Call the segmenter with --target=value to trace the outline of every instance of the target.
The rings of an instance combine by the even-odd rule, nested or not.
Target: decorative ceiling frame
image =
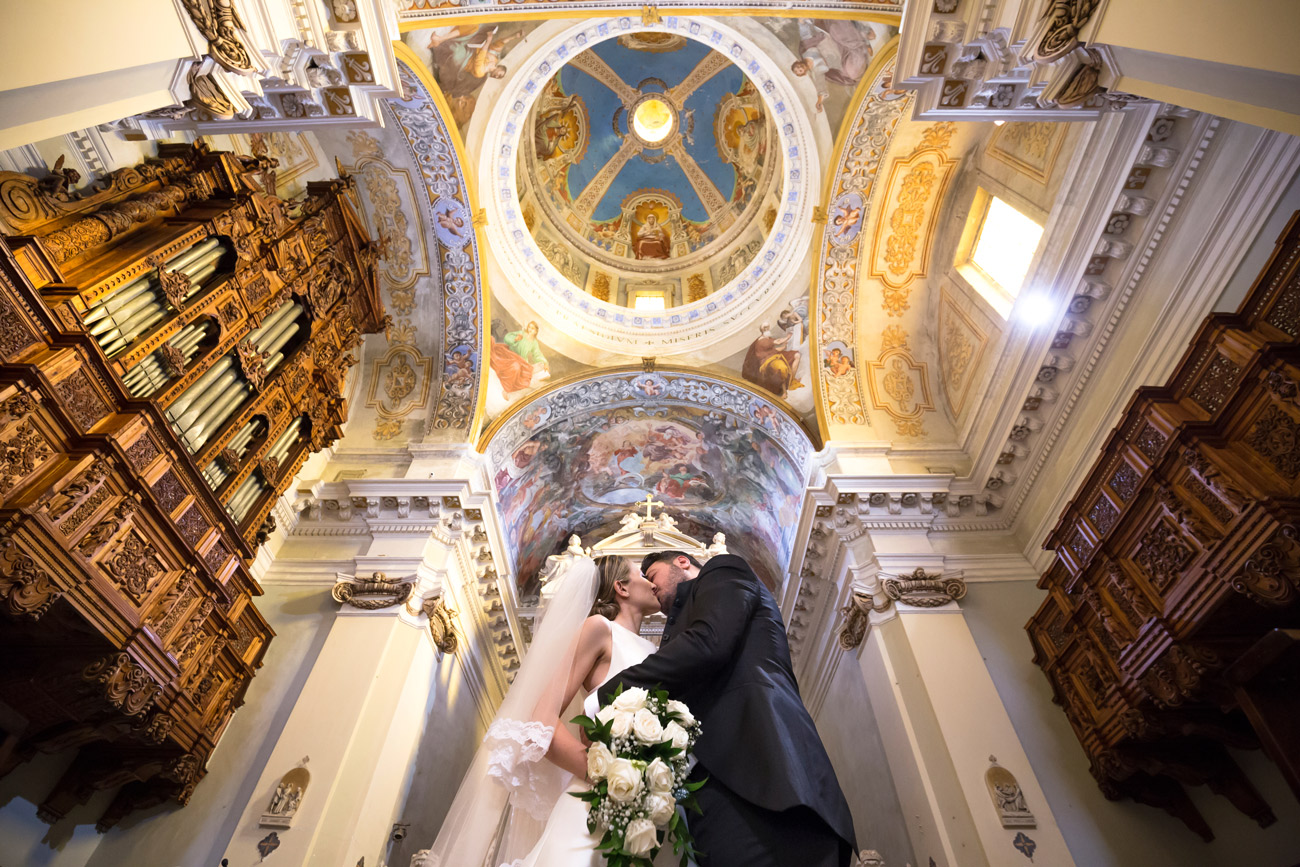
[[[571,417],[618,406],[699,407],[725,412],[769,434],[797,467],[806,467],[821,441],[804,426],[791,406],[752,386],[718,374],[705,373],[682,367],[657,365],[650,371],[626,366],[607,369],[562,380],[512,406],[485,431],[476,448],[487,455],[491,466],[501,466],[511,453],[538,432]]]
[[[1049,220],[1045,250],[1027,282],[1055,288],[1060,320],[1055,329],[1032,330],[1013,321],[1008,340],[1025,344],[1022,352],[1006,357],[988,380],[1001,392],[1021,397],[989,406],[970,427],[962,447],[977,464],[970,478],[954,482],[942,509],[916,513],[916,519],[938,531],[1010,530],[1034,479],[1043,466],[1067,420],[1199,166],[1220,122],[1215,118],[1144,103],[1127,112],[1107,114],[1098,129],[1088,131],[1063,188],[1097,190]],[[837,249],[825,227],[819,244],[820,258],[813,285],[814,340],[821,358],[838,342],[855,366],[836,378],[817,366],[819,424],[827,440],[834,440],[837,425],[869,426],[857,354],[854,306],[858,295],[857,250],[861,229]],[[900,113],[877,106],[878,84],[862,95],[843,141],[839,143],[827,197],[832,216],[850,192],[859,194],[865,222],[879,206],[871,183]],[[907,450],[894,447],[886,451],[897,458]]]
[[[363,358],[366,382],[364,406],[376,411],[373,438],[380,442],[400,439],[408,418],[426,409],[435,378],[434,358],[424,352],[437,352],[438,345],[429,345],[430,334],[417,332],[414,317],[420,294],[432,292],[441,297],[440,281],[430,270],[429,241],[432,236],[417,217],[424,194],[424,183],[415,181],[412,164],[394,165],[382,141],[365,129],[355,129],[347,134],[351,162],[338,161],[339,170],[348,172],[357,181],[357,193],[367,207],[359,209],[373,236],[379,239],[384,252],[379,262],[379,285],[390,322],[386,332],[386,347],[368,346]],[[390,131],[399,129],[391,105],[385,107]]]
[[[473,188],[458,133],[450,122],[451,112],[429,72],[405,43],[395,42],[400,78],[405,99],[390,101],[392,113],[406,137],[415,164],[421,169],[425,199],[422,218],[438,268],[443,305],[437,396],[425,430],[426,438],[454,440],[473,436],[483,412],[483,387],[486,377],[483,351],[488,299],[480,258],[480,220]],[[460,221],[464,234],[436,231],[440,216]],[[408,329],[415,323],[395,323]],[[454,375],[466,369],[469,375]]]
[[[810,121],[785,72],[747,38],[720,21],[670,15],[655,19],[629,16],[581,21],[541,45],[506,81],[498,100],[506,108],[489,117],[480,165],[481,176],[492,191],[486,197],[488,242],[499,264],[521,278],[511,287],[549,326],[595,348],[627,357],[686,354],[707,347],[745,328],[791,282],[811,238],[814,187],[820,172]],[[784,208],[761,250],[742,274],[701,301],[657,314],[642,314],[596,299],[563,276],[539,249],[518,208],[517,155],[531,108],[545,84],[568,59],[597,43],[630,31],[648,28],[677,33],[726,53],[756,84],[775,123],[784,156]]]
[[[958,126],[951,122],[941,122],[924,127],[919,141],[905,155],[899,152],[903,142],[896,138],[886,152],[890,172],[877,192],[870,249],[862,249],[857,296],[860,323],[854,351],[874,409],[888,416],[897,437],[926,438],[925,420],[938,409],[930,388],[931,367],[936,355],[925,352],[921,340],[914,340],[907,330],[910,326],[926,336],[924,320],[929,312],[920,305],[909,315],[912,294],[919,289],[923,296],[932,272],[930,258],[934,228],[942,209],[948,185],[961,159],[948,156]],[[882,311],[887,321],[879,336],[880,348],[876,358],[869,361],[865,329],[871,321],[879,322]]]
[[[890,87],[898,44],[897,38],[878,53],[853,98],[851,115],[841,125],[817,218],[819,224],[812,244],[817,257],[812,273],[809,308],[813,313],[810,345],[816,346],[816,357],[811,365],[819,429],[825,439],[833,438],[833,426],[870,426],[866,408],[865,386],[860,377],[856,319],[859,272],[865,227],[873,209],[876,176],[898,123],[914,97]],[[821,363],[837,348],[849,363],[837,373]]]
[[[445,0],[401,0],[395,5],[402,30],[441,24],[447,19],[481,18],[491,20],[515,20],[533,17],[594,17],[639,14],[649,19],[672,14],[745,15],[766,15],[788,17],[819,17],[890,21],[896,23],[904,7],[903,1],[865,2],[858,0],[802,0],[796,5],[787,0],[678,0],[672,3],[648,4],[639,0]]]

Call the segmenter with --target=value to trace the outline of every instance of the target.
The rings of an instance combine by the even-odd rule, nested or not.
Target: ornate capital
[[[383,572],[375,571],[369,579],[360,578],[339,573],[337,582],[332,590],[332,596],[338,602],[363,610],[376,610],[398,605],[406,601],[410,596],[414,582],[408,579],[389,579]]]
[[[919,566],[914,572],[906,576],[884,578],[882,583],[886,595],[892,600],[919,607],[937,607],[963,598],[966,592],[966,586],[960,572],[946,573],[928,573]]]

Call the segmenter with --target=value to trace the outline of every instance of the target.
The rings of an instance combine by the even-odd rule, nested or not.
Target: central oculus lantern
[[[576,54],[546,81],[528,115],[533,147],[520,147],[517,167],[520,212],[540,251],[570,283],[600,300],[634,308],[663,310],[698,301],[737,278],[757,256],[782,209],[782,154],[776,129],[759,88],[728,56],[699,41],[660,31],[636,31],[598,43]]]
[[[632,113],[632,130],[642,142],[649,146],[661,144],[673,132],[676,125],[677,114],[663,99],[655,95],[645,95],[636,105]]]

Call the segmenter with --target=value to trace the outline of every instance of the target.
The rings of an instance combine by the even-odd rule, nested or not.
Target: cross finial
[[[663,507],[664,503],[653,500],[652,494],[648,493],[645,500],[637,503],[638,507],[644,505],[646,509],[645,519],[648,521],[654,519],[652,513],[652,507],[657,506]]]

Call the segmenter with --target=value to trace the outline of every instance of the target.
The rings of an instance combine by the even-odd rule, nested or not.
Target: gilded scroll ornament
[[[363,610],[376,610],[401,604],[409,598],[414,584],[410,579],[389,579],[382,571],[375,571],[369,579],[364,579],[339,573],[337,581],[332,590],[332,596],[338,602]]]
[[[882,578],[882,586],[887,596],[893,600],[917,607],[938,607],[963,598],[966,593],[966,586],[960,572],[942,573],[927,573],[923,567],[918,567],[914,572],[904,576]]]
[[[1066,55],[1079,45],[1078,34],[1095,10],[1100,0],[1048,0],[1042,15],[1027,39],[1027,44],[1021,55],[1022,62],[1045,64],[1050,63]]]
[[[232,0],[182,0],[183,6],[199,31],[208,41],[208,54],[221,65],[233,72],[244,73],[261,69],[254,62],[249,49],[244,25]]]
[[[428,618],[428,626],[435,645],[442,653],[454,653],[458,646],[458,636],[455,630],[454,621],[456,612],[448,608],[442,596],[438,596],[424,601],[421,610]]]
[[[236,107],[219,85],[214,76],[209,72],[202,71],[207,62],[193,62],[187,74],[187,82],[191,95],[186,105],[199,108],[211,115],[215,119],[232,119],[236,113]]]
[[[860,646],[866,635],[870,625],[869,615],[873,608],[871,596],[863,593],[855,592],[851,596],[849,602],[842,610],[844,621],[838,633],[838,642],[843,650],[853,650]]]

